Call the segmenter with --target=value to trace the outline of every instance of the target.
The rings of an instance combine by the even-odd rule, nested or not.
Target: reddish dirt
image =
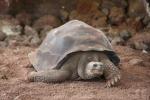
[[[111,88],[105,88],[105,81],[101,80],[97,81],[65,81],[67,82],[53,84],[53,83],[48,84],[44,83],[40,83],[29,82],[25,80],[27,74],[31,69],[31,65],[28,59],[27,54],[33,50],[34,50],[34,48],[28,47],[18,47],[0,48],[0,100],[150,100],[150,54],[144,54],[140,51],[138,51],[131,49],[127,47],[117,46],[115,48],[121,59],[121,64],[120,62],[122,73],[122,79],[120,83],[115,87]],[[137,65],[132,65],[128,62],[133,58],[138,58],[143,60],[145,61],[141,64]]]

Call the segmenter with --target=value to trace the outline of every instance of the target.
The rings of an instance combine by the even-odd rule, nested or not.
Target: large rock
[[[36,30],[31,27],[26,25],[24,29],[24,32],[27,37],[26,36],[26,41],[23,42],[28,43],[30,44],[28,45],[36,46],[40,44],[41,42],[41,41],[38,34]]]
[[[9,35],[17,35],[21,34],[22,28],[19,24],[19,21],[15,19],[0,19],[0,31],[4,33],[8,36]]]
[[[143,24],[146,25],[148,25],[150,22],[150,17],[149,16],[145,16],[143,20]]]
[[[144,26],[142,22],[140,17],[136,17],[136,18],[131,17],[131,18],[126,19],[126,22],[128,26],[131,30],[139,31],[143,29]]]
[[[86,2],[86,0],[79,0],[82,1],[77,4],[77,8],[71,12],[69,18],[70,20],[77,19],[85,22],[95,27],[102,27],[107,25],[107,17],[105,13],[99,10],[99,4],[98,2],[94,2],[89,0]]]
[[[147,15],[146,7],[147,5],[146,4],[146,0],[128,0],[129,4],[128,13],[130,17],[137,17],[138,16],[142,18],[146,15]]]
[[[128,39],[132,37],[132,33],[127,30],[124,30],[120,32],[120,36],[123,40],[127,41]]]
[[[67,22],[69,19],[69,14],[68,10],[67,12],[64,8],[60,10],[60,18],[63,23]]]
[[[133,48],[140,50],[150,50],[150,34],[148,33],[144,33],[142,34],[137,34],[130,39],[128,43],[128,45],[129,45]]]
[[[111,9],[111,8],[117,6],[115,7],[120,7],[124,8],[127,7],[127,3],[126,0],[103,0],[103,1],[101,5],[102,8],[106,8]]]
[[[34,29],[31,27],[27,25],[24,27],[24,34],[28,36],[37,36],[38,34],[38,32]]]
[[[94,18],[91,22],[91,25],[94,27],[98,27],[96,28],[107,26],[107,17],[105,16],[95,19]]]
[[[43,40],[45,40],[43,39],[47,36],[48,32],[52,30],[53,28],[50,26],[46,26],[46,28],[45,26],[43,30],[41,30],[41,32],[39,34],[40,39]]]
[[[122,23],[123,22],[125,18],[124,9],[123,8],[113,7],[112,7],[110,11],[109,18],[109,20],[111,24],[117,24],[117,25]]]
[[[68,11],[72,10],[75,6],[75,5],[78,0],[71,0],[73,1],[67,0],[13,0],[13,4],[12,2],[10,12],[14,14],[14,15],[22,11],[25,11],[32,15],[33,18],[38,18],[43,16],[44,15],[52,15],[59,16],[60,14],[60,9],[62,9],[62,7],[65,7],[67,11]]]
[[[42,31],[40,30],[44,29],[44,27],[48,26],[52,26],[53,28],[56,27],[60,26],[61,24],[60,20],[56,17],[52,15],[46,15],[42,17],[41,17],[34,22],[33,27],[35,29],[38,31]]]
[[[9,11],[9,7],[10,3],[8,2],[11,0],[0,0],[0,14],[5,14]]]
[[[19,21],[21,25],[25,26],[26,25],[31,25],[32,20],[31,22],[32,18],[31,15],[26,12],[21,12],[16,15],[16,19],[18,19],[18,21]]]

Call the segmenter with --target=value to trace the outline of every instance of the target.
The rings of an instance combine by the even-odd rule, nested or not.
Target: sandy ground
[[[33,50],[34,50],[34,48],[28,47],[24,47],[0,48],[0,100],[150,100],[150,54],[144,54],[140,51],[138,51],[125,47],[117,46],[115,48],[117,52],[121,58],[121,64],[120,62],[122,73],[122,79],[120,83],[115,87],[111,88],[104,88],[105,82],[104,80],[94,81],[68,81],[61,83],[54,84],[52,83],[48,84],[44,83],[40,83],[29,82],[25,80],[27,74],[31,69],[31,65],[28,59],[27,54]],[[136,59],[138,58],[143,60],[144,62],[137,65],[132,65],[128,62],[132,59]]]

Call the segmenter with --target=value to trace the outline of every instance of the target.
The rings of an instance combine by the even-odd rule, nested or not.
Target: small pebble
[[[143,53],[147,54],[148,52],[147,51],[143,49],[142,52]]]
[[[111,42],[112,45],[124,45],[124,41],[125,42],[121,37],[115,37]]]
[[[139,65],[143,64],[143,60],[141,59],[133,58],[135,59],[132,59],[128,62],[132,65]]]
[[[124,31],[120,32],[120,37],[126,41],[127,40],[130,38],[131,38],[132,34],[128,31],[126,30],[122,30]]]

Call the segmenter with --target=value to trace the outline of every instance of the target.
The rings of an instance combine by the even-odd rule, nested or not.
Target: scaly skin
[[[49,83],[52,82],[61,82],[65,80],[69,79],[70,74],[69,71],[61,70],[50,70],[46,71],[42,71],[36,72],[31,72],[28,77],[28,78],[30,81],[39,82]]]
[[[105,67],[104,74],[104,75],[107,81],[106,86],[106,87],[110,87],[115,85],[121,78],[121,74],[119,68],[112,63],[105,54],[101,53],[99,55],[101,62],[103,62],[105,66],[104,69]]]

